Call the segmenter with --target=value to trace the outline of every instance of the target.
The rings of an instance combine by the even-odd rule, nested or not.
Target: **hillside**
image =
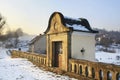
[[[98,44],[103,45],[105,45],[104,43],[108,42],[107,43],[106,45],[108,45],[113,43],[120,44],[120,31],[108,31],[104,29],[94,29],[100,32],[96,35],[96,39],[98,42]],[[108,41],[105,41],[106,40]]]

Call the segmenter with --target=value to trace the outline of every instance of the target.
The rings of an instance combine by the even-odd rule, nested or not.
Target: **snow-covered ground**
[[[101,51],[97,51],[99,52],[96,52],[96,58],[98,62],[108,63],[113,64],[120,65],[120,54],[114,53],[110,53]]]
[[[64,76],[58,75],[54,73],[42,70],[37,67],[30,62],[26,59],[18,58],[11,58],[9,53],[7,49],[1,48],[0,49],[0,80],[77,80],[75,79],[67,77],[69,76]]]
[[[114,47],[115,53],[113,53],[101,51],[97,50],[100,48],[102,48],[102,46],[97,46],[96,49],[95,57],[98,62],[108,63],[118,65],[120,65],[120,48],[116,47],[115,49]]]

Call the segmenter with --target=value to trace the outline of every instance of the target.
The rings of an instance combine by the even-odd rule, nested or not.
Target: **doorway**
[[[62,65],[62,52],[63,54],[62,49],[62,41],[55,41],[57,42],[53,42],[53,48],[52,46],[53,50],[52,48],[53,52],[53,66],[55,67],[59,67],[59,69]]]

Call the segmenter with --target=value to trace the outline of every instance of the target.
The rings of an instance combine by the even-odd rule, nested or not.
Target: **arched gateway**
[[[75,19],[69,18],[64,16],[60,13],[58,12],[54,12],[51,16],[49,20],[48,27],[46,31],[45,32],[46,37],[47,41],[47,66],[53,67],[57,67],[63,70],[67,71],[68,69],[69,58],[82,59],[91,60],[89,61],[94,61],[95,59],[95,51],[94,53],[95,47],[95,37],[94,33],[96,33],[96,31],[92,30],[87,20],[83,18]]]

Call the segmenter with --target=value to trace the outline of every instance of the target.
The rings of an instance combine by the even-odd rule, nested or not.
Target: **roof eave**
[[[98,33],[98,31],[89,31],[77,30],[72,30],[74,31],[81,32],[92,33]]]

